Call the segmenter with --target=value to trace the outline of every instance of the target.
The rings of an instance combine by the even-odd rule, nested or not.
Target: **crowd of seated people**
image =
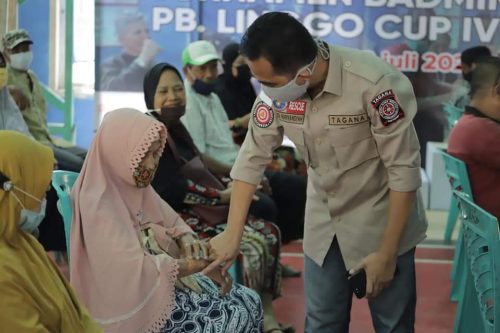
[[[98,326],[92,320],[68,287],[68,293],[82,319],[68,318],[71,325],[87,325],[95,330],[135,332],[144,329],[160,332],[183,331],[194,327],[199,331],[224,332],[238,326],[240,332],[288,332],[294,329],[276,322],[271,303],[281,293],[281,268],[279,261],[281,242],[280,230],[271,222],[277,215],[275,204],[263,191],[271,191],[267,187],[255,197],[255,207],[251,213],[241,246],[244,284],[251,289],[233,284],[229,275],[213,272],[206,277],[197,273],[204,269],[210,261],[207,239],[223,230],[225,219],[214,222],[212,217],[206,220],[200,205],[207,209],[228,206],[232,185],[224,176],[230,168],[203,154],[198,149],[180,120],[186,101],[182,78],[177,69],[167,64],[161,64],[151,69],[143,83],[147,108],[157,110],[148,116],[134,110],[120,110],[109,114],[100,126],[88,154],[85,150],[78,163],[63,161],[65,155],[57,152],[67,150],[56,145],[48,132],[46,117],[47,107],[36,77],[27,64],[22,69],[10,65],[9,57],[0,57],[1,100],[2,130],[19,131],[13,138],[23,137],[39,146],[52,148],[52,168],[81,172],[72,193],[73,211],[70,272],[72,285],[78,297],[88,309]],[[56,208],[57,195],[51,186],[49,173],[43,196],[45,203],[39,207],[39,220],[34,233],[45,248],[36,243],[42,250],[66,250],[62,220]],[[213,189],[183,175],[182,167],[194,159],[200,161],[205,173],[218,175],[223,188]],[[9,55],[31,53],[32,42],[26,31],[14,31],[4,37],[6,47],[10,44]],[[40,321],[32,323],[54,332],[60,330],[40,317],[40,305],[35,304],[31,315]],[[42,231],[44,226],[51,230],[47,233],[63,245],[47,247]],[[14,84],[7,85],[11,70],[22,81],[19,88]],[[218,322],[217,327],[208,327],[207,315]],[[124,285],[117,283],[124,274],[132,276],[123,280]],[[135,290],[126,297],[119,290]],[[127,154],[123,154],[123,142],[128,142]],[[203,311],[187,310],[196,308],[203,303]],[[49,279],[61,279],[65,283],[60,275]],[[13,49],[22,44],[20,51]],[[170,204],[181,214],[175,213]]]
[[[212,261],[207,240],[223,231],[231,192],[231,182],[228,175],[239,149],[230,130],[242,133],[248,125],[255,92],[250,82],[250,73],[238,51],[238,44],[228,45],[223,53],[225,73],[217,77],[218,56],[213,45],[205,41],[190,43],[182,54],[184,81],[179,71],[170,64],[160,63],[150,68],[143,80],[144,96],[149,114],[130,109],[116,110],[105,116],[88,151],[51,138],[47,126],[47,106],[37,78],[29,68],[32,56],[32,42],[26,30],[14,30],[3,37],[4,53],[0,53],[0,146],[9,148],[0,150],[0,249],[2,270],[11,272],[1,275],[0,321],[11,331],[86,332],[181,332],[185,331],[208,332],[292,332],[291,328],[279,323],[274,316],[272,303],[281,293],[281,266],[279,262],[281,243],[300,238],[303,232],[306,180],[303,176],[270,167],[251,207],[241,246],[244,286],[234,284],[230,276],[217,269],[205,275],[200,274]],[[450,135],[449,152],[467,163],[474,196],[478,204],[499,218],[498,197],[500,167],[495,159],[500,153],[495,151],[500,119],[500,68],[497,56],[475,60],[469,79],[471,99],[466,108],[466,113]],[[53,168],[81,173],[72,191],[73,213],[71,239],[70,286],[46,254],[47,250],[66,250],[62,220],[56,208],[57,195],[49,183]],[[50,290],[49,298],[43,290]]]

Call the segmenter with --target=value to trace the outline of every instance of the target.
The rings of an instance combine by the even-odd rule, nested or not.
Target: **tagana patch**
[[[255,125],[261,128],[266,128],[270,126],[273,122],[274,120],[274,113],[270,107],[266,104],[264,102],[260,102],[254,109],[253,114],[253,118]]]
[[[372,99],[371,103],[373,107],[377,110],[380,118],[384,126],[386,127],[400,119],[404,118],[404,111],[398,102],[396,96],[392,90],[392,88],[381,93]]]

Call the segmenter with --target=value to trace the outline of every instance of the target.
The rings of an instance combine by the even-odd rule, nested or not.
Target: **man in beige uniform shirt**
[[[352,287],[347,273],[364,269],[366,273],[366,292],[376,332],[413,332],[416,300],[414,254],[416,245],[424,239],[427,226],[422,200],[416,193],[421,184],[419,145],[412,122],[417,106],[412,86],[406,77],[388,64],[371,54],[352,49],[330,46],[322,42],[316,42],[299,22],[287,14],[272,12],[259,17],[249,28],[242,39],[241,52],[246,58],[253,75],[262,83],[264,92],[273,100],[272,107],[258,98],[253,106],[253,120],[231,175],[234,181],[227,230],[211,240],[214,262],[206,270],[224,263],[227,268],[237,254],[245,216],[254,191],[273,152],[281,144],[284,133],[294,142],[308,164],[308,184],[304,241],[305,263],[306,333],[335,333],[348,331],[352,296]]]

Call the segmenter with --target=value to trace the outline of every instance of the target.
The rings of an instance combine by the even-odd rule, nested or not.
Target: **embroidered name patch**
[[[357,115],[330,115],[328,116],[329,120],[329,125],[333,126],[350,125],[358,124],[363,123],[368,121],[368,118],[366,114],[361,114]]]
[[[258,127],[262,128],[266,128],[270,126],[273,122],[274,120],[274,114],[270,107],[263,102],[260,102],[255,108],[253,114],[253,118],[254,122]]]
[[[384,126],[388,126],[392,123],[400,119],[404,118],[404,112],[400,105],[396,100],[396,97],[391,88],[383,92],[374,98],[371,102],[372,106],[378,111],[380,118]]]
[[[278,112],[277,115],[278,119],[283,122],[299,124],[303,124],[304,122],[304,115],[299,115],[286,113],[282,112]]]

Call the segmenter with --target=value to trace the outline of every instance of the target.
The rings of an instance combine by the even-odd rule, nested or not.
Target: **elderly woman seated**
[[[108,332],[132,333],[141,332],[261,332],[263,319],[261,303],[257,294],[250,289],[237,285],[232,286],[231,278],[217,270],[207,276],[196,274],[209,264],[208,245],[199,241],[191,229],[173,209],[150,186],[166,143],[167,134],[165,126],[160,122],[136,110],[122,109],[107,114],[96,134],[79,177],[72,190],[73,210],[70,271],[72,284],[99,324]]]

